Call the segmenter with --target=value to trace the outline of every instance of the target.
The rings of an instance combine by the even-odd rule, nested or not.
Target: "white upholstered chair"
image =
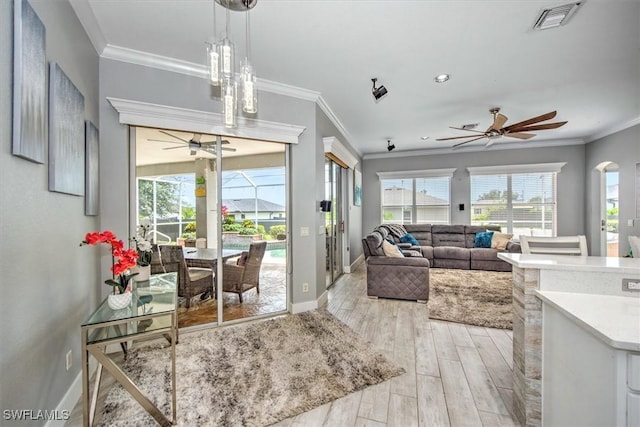
[[[551,237],[545,236],[532,236],[520,235],[520,241],[521,249],[523,254],[542,254],[565,255],[570,255],[587,256],[588,252],[586,239],[585,235]]]

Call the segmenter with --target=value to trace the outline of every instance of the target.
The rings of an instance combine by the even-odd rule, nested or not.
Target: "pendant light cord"
[[[247,6],[246,15],[246,41],[247,59],[250,60],[251,56],[251,49],[250,28],[250,24],[249,9]]]

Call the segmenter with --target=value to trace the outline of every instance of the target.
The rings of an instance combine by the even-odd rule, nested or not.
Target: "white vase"
[[[108,305],[111,309],[115,310],[119,310],[127,307],[131,304],[132,298],[132,292],[126,292],[122,294],[112,294],[108,295]]]
[[[141,266],[137,265],[136,267],[132,269],[132,273],[138,273],[137,275],[133,276],[133,279],[137,282],[148,281],[150,277],[150,265],[145,266]]]

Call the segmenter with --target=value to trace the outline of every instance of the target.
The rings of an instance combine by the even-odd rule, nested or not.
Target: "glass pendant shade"
[[[245,113],[257,113],[257,93],[256,76],[253,68],[249,61],[246,57],[241,67],[242,100],[242,108]]]
[[[223,119],[224,127],[229,128],[235,128],[237,125],[236,119],[237,85],[233,79],[224,79],[222,86]]]
[[[233,43],[229,39],[225,37],[218,45],[218,52],[220,59],[220,73],[222,78],[227,79],[234,79],[234,71],[235,51]]]
[[[213,44],[207,43],[207,62],[209,78],[209,83],[214,86],[220,86],[220,71],[219,73],[220,63],[218,49],[217,45]]]

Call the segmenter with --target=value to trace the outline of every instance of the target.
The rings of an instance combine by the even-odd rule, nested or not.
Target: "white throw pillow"
[[[629,240],[632,252],[634,258],[640,258],[640,237],[636,236],[629,236],[628,238]]]
[[[385,254],[385,256],[390,257],[405,257],[397,246],[392,244],[385,240],[384,240],[382,244],[382,247]]]
[[[492,237],[492,242],[491,247],[495,249],[501,250],[505,250],[507,245],[512,237],[513,237],[513,234],[494,232],[493,236]]]

